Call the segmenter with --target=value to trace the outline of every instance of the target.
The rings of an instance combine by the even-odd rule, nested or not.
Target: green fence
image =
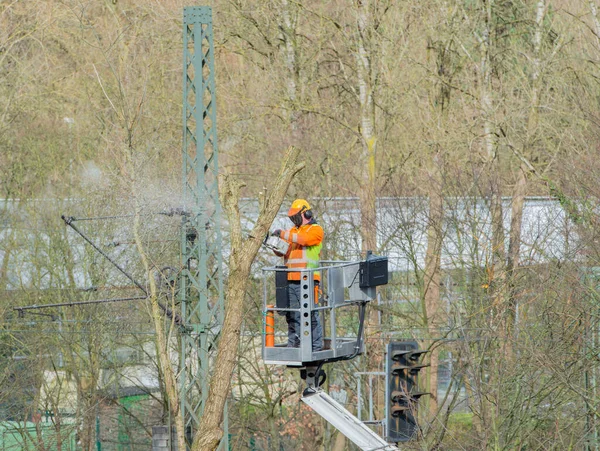
[[[110,403],[103,403],[96,412],[95,436],[95,451],[146,451],[152,448],[151,428],[159,419],[162,410],[148,394],[121,397]],[[42,414],[39,423],[15,421],[8,421],[0,422],[0,451],[36,451],[42,449],[48,451],[79,451],[82,447],[77,442],[77,429],[75,418],[70,416],[61,416],[59,428],[50,414]]]
[[[5,451],[32,451],[40,449],[44,449],[48,451],[76,451],[76,446],[75,427],[71,424],[62,425],[59,434],[53,423],[49,423],[41,422],[37,424],[30,422],[23,422],[7,421],[0,423],[0,450]]]

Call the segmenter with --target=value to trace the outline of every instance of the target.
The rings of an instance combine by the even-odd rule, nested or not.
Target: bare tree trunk
[[[440,263],[441,259],[443,208],[443,193],[440,167],[441,159],[439,153],[434,158],[434,166],[430,174],[429,205],[429,217],[423,286],[424,321],[427,326],[430,338],[434,339],[439,333],[439,329],[442,323],[442,308],[440,304],[440,286],[441,272]],[[432,347],[430,354],[430,365],[428,377],[428,390],[431,394],[429,402],[429,412],[432,418],[437,414],[439,406],[437,396],[439,357],[439,351],[438,347]]]
[[[480,440],[484,437],[485,433],[482,420],[483,416],[483,411],[481,415],[474,414],[472,417],[472,422],[476,433]],[[476,393],[471,384],[472,383],[468,382],[464,384],[467,397],[472,403],[476,403],[480,397],[480,393]],[[467,378],[472,380],[476,376],[467,376]]]
[[[267,421],[271,438],[269,442],[269,449],[275,451],[280,451],[280,446],[281,448],[280,441],[279,426],[273,414],[269,414]]]
[[[505,233],[503,219],[502,201],[497,173],[492,175],[490,194],[490,209],[492,233],[491,265],[490,269],[491,285],[491,294],[492,304],[498,309],[503,308],[506,297],[506,264]],[[492,167],[497,168],[496,163]]]
[[[3,255],[0,264],[0,289],[5,290],[7,285],[8,277],[8,272],[9,264],[11,257],[11,253],[13,249],[13,245],[12,236],[14,232],[10,228],[7,233],[7,237],[3,240],[3,244],[6,244],[6,246],[3,250]]]
[[[524,202],[527,189],[527,181],[529,170],[522,163],[519,170],[518,177],[513,192],[511,206],[511,225],[509,239],[509,245],[507,263],[507,273],[509,280],[509,309],[508,316],[509,320],[508,327],[508,333],[510,333],[516,323],[517,317],[518,302],[516,288],[517,269],[519,265],[519,260]]]
[[[66,363],[64,368],[69,368],[71,375],[75,381],[77,397],[76,417],[78,424],[78,433],[80,437],[81,447],[84,451],[92,450],[94,446],[96,405],[98,401],[98,395],[97,390],[100,367],[99,353],[101,348],[100,336],[94,333],[85,336],[84,341],[78,341],[75,348],[67,346],[63,354]],[[53,409],[58,410],[59,399],[53,399]],[[56,414],[54,421],[60,422],[61,415]],[[88,356],[89,360],[85,360],[84,354]],[[73,328],[79,328],[75,324]]]
[[[589,0],[589,4],[592,15],[592,18],[594,25],[595,32],[596,42],[598,49],[600,49],[600,21],[598,18],[598,14],[597,7],[594,0]]]
[[[374,56],[372,3],[368,0],[356,0],[357,24],[357,75],[360,112],[360,122],[359,126],[361,137],[362,152],[360,163],[362,172],[359,198],[361,217],[361,224],[360,228],[363,254],[368,250],[377,251],[376,183],[376,155],[377,145],[375,104],[373,99],[374,79],[372,60]],[[383,350],[382,343],[378,340],[381,330],[378,310],[370,308],[368,314],[365,332],[369,370],[376,370],[381,368],[383,360]],[[376,410],[385,403],[385,392],[381,389],[376,395]]]
[[[346,437],[342,433],[338,431],[333,445],[332,447],[332,451],[344,451],[346,446]]]
[[[509,278],[509,317],[508,332],[511,332],[518,318],[518,296],[516,288],[516,281],[520,250],[524,202],[530,171],[525,163],[521,162],[517,180],[513,192],[511,210],[511,226],[509,240],[509,247],[507,263],[507,274]],[[540,50],[543,26],[543,22],[547,8],[545,0],[538,0],[536,12],[536,24],[533,36],[533,57],[532,61],[533,69],[530,76],[531,94],[531,100],[528,120],[522,154],[527,155],[532,151],[538,124],[540,61]]]
[[[141,208],[138,204],[138,198],[135,196],[135,210],[133,226],[134,241],[147,277],[149,290],[148,299],[150,306],[150,313],[156,335],[155,342],[157,353],[159,370],[163,383],[169,412],[175,423],[177,435],[178,449],[186,449],[184,420],[180,412],[179,389],[176,377],[169,354],[169,338],[165,331],[165,310],[159,305],[158,296],[158,289],[156,285],[156,279],[153,273],[156,269],[151,266],[147,252],[140,235]],[[126,161],[128,169],[132,192],[136,194],[136,171],[133,164],[131,133],[128,133],[129,145],[126,154]],[[172,318],[170,328],[174,328],[174,322]]]
[[[288,104],[288,119],[290,123],[291,133],[293,142],[298,142],[300,130],[298,126],[299,112],[297,104],[297,96],[299,73],[299,68],[297,62],[297,54],[298,50],[296,33],[297,13],[296,9],[292,9],[297,5],[293,2],[291,3],[287,0],[282,0],[282,37],[285,44],[284,51],[284,60],[287,73],[286,78],[286,87]]]
[[[84,402],[84,412],[82,417],[83,421],[81,440],[81,446],[84,451],[94,451],[94,429],[95,409],[90,402]]]
[[[270,193],[262,199],[258,218],[256,224],[248,238],[242,240],[242,235],[239,210],[239,190],[242,185],[231,176],[223,176],[221,180],[221,198],[229,219],[232,251],[229,260],[229,274],[226,300],[227,304],[225,317],[218,346],[218,352],[214,366],[214,371],[209,384],[209,391],[203,415],[192,445],[192,451],[211,451],[217,448],[223,433],[221,425],[225,403],[230,390],[231,376],[235,368],[245,295],[251,267],[262,242],[282,203],[293,178],[304,167],[304,163],[298,163],[299,149],[289,147],[277,178]]]
[[[480,104],[483,123],[485,156],[489,164],[490,178],[489,196],[492,233],[491,254],[491,260],[489,269],[491,286],[491,297],[495,306],[502,306],[505,292],[505,262],[506,256],[504,240],[505,236],[503,224],[502,201],[500,187],[498,157],[498,148],[496,128],[493,116],[493,108],[491,75],[492,75],[491,59],[492,13],[492,2],[486,2],[485,7],[485,23],[480,43],[482,57],[479,68],[480,84]]]
[[[357,16],[358,38],[357,69],[360,109],[360,128],[363,149],[361,163],[363,168],[362,183],[360,194],[361,224],[362,251],[377,249],[376,236],[376,204],[375,181],[375,158],[377,138],[375,128],[375,111],[373,99],[373,88],[372,83],[373,77],[371,63],[371,16],[369,0],[357,0]]]
[[[361,231],[362,251],[377,251],[376,213],[375,170],[375,156],[377,139],[375,129],[375,111],[373,97],[373,77],[371,64],[372,50],[371,36],[372,32],[372,18],[370,0],[356,0],[358,37],[357,68],[360,110],[360,128],[362,147],[362,153],[360,161],[362,172],[359,200],[361,216]],[[380,333],[379,312],[371,307],[368,314],[365,331],[368,359],[368,367],[372,370],[379,368],[383,359],[382,347],[377,337]],[[377,406],[383,405],[384,392],[376,394]]]
[[[494,323],[497,318],[496,311],[504,307],[505,291],[505,267],[506,259],[501,190],[500,189],[500,179],[497,134],[494,114],[492,76],[492,39],[494,35],[493,24],[493,13],[494,1],[484,2],[483,27],[481,31],[480,41],[481,59],[478,69],[479,74],[481,119],[483,123],[484,141],[484,159],[487,163],[490,176],[486,194],[489,200],[489,206],[492,238],[491,239],[490,260],[488,264],[488,293],[492,308],[488,319],[492,329],[497,327]],[[495,418],[493,414],[495,401],[493,396],[488,397],[479,392],[481,423],[483,427],[483,432],[487,436]],[[490,379],[496,376],[490,373]]]
[[[152,319],[156,335],[156,345],[159,363],[160,372],[162,376],[170,415],[174,419],[177,433],[178,449],[186,449],[184,420],[180,412],[179,391],[176,377],[169,354],[169,341],[168,336],[165,332],[165,311],[160,306],[158,300],[158,293],[156,283],[156,279],[152,273],[154,269],[149,265],[148,257],[139,234],[140,226],[140,220],[139,209],[136,207],[136,214],[134,220],[134,237],[136,245],[146,272],[148,274],[149,288],[149,299]],[[175,325],[172,320],[171,328]]]

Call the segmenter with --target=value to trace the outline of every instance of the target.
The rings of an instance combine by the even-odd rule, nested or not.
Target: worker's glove
[[[272,232],[271,231],[271,236],[275,236],[280,237],[282,231],[280,230],[282,229],[277,229]]]

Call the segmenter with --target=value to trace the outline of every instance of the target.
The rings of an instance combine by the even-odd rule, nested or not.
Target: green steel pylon
[[[216,341],[224,318],[224,307],[222,261],[221,208],[218,195],[218,153],[216,119],[216,101],[212,11],[210,7],[184,7],[183,25],[183,195],[188,215],[184,217],[181,242],[182,268],[180,291],[183,325],[188,331],[181,335],[181,407],[187,429],[193,431],[199,423],[208,391],[209,360],[216,347]],[[220,449],[228,449],[227,413],[225,414],[224,437]]]

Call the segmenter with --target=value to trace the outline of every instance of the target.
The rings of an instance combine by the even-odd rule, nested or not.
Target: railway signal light
[[[392,442],[404,442],[412,439],[418,430],[417,415],[417,406],[419,398],[427,393],[418,390],[418,378],[420,370],[428,365],[420,363],[420,357],[428,351],[418,349],[418,344],[414,341],[406,341],[402,342],[390,342],[387,349],[386,368],[386,409],[387,441]]]

